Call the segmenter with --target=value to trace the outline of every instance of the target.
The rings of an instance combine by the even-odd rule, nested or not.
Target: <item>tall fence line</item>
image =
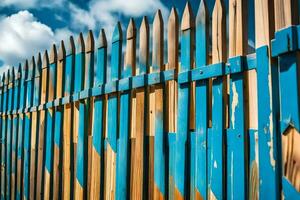
[[[143,18],[138,31],[133,18],[129,23],[125,34],[120,23],[116,25],[112,36],[111,45],[107,43],[105,31],[101,30],[97,39],[90,30],[85,40],[81,32],[76,42],[72,36],[67,41],[61,41],[58,50],[54,43],[49,53],[45,51],[4,73],[0,82],[1,175],[0,180],[1,199],[212,199],[300,199],[300,143],[299,70],[300,31],[297,0],[255,0],[255,53],[248,55],[247,0],[229,0],[229,17],[227,22],[223,0],[216,0],[211,19],[204,0],[201,1],[195,18],[190,5],[186,4],[180,24],[176,8],[172,8],[166,25],[163,20],[160,10],[156,12],[151,30],[147,17]],[[226,36],[226,22],[229,23],[229,37]],[[164,44],[164,34],[167,34],[167,47]],[[167,33],[163,29],[167,24]],[[164,64],[165,52],[167,60]]]

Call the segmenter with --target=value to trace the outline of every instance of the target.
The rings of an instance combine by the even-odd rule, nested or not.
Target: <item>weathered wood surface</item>
[[[87,32],[85,41],[81,32],[75,45],[72,37],[60,43],[58,51],[52,45],[49,58],[46,50],[42,59],[40,54],[17,68],[12,68],[2,76],[0,87],[1,170],[0,181],[1,199],[185,199],[280,199],[281,195],[288,199],[298,199],[300,188],[299,140],[300,119],[299,108],[299,52],[292,49],[296,40],[292,37],[299,21],[298,2],[294,0],[255,0],[254,10],[246,6],[253,6],[251,2],[240,0],[216,1],[212,10],[207,7],[205,0],[201,0],[195,18],[188,2],[181,16],[172,7],[167,23],[163,22],[164,13],[157,11],[150,26],[147,17],[142,18],[138,32],[133,18],[129,20],[125,37],[123,39],[121,24],[116,25],[109,45],[103,28],[95,42],[92,31]],[[255,54],[247,55],[251,39],[248,35],[248,11],[255,12]],[[276,40],[281,37],[283,42],[277,45],[290,51],[273,57]],[[283,32],[277,33],[273,44],[274,30]],[[227,33],[226,19],[227,15],[229,24]],[[182,17],[179,32],[179,15]],[[122,49],[123,42],[127,48]]]

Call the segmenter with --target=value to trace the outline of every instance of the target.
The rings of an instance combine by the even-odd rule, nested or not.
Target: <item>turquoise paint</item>
[[[196,81],[195,96],[195,124],[196,128],[195,143],[195,164],[190,166],[195,166],[195,173],[194,178],[191,178],[191,181],[193,181],[191,189],[195,188],[200,194],[204,199],[207,199],[207,135],[208,115],[207,111],[208,103],[208,79],[203,79],[205,80]],[[200,5],[196,19],[196,52],[195,57],[196,67],[193,71],[198,69],[202,67],[205,70],[211,68],[206,66],[208,62],[208,45],[207,38],[209,37],[208,32],[208,20],[203,17],[202,13],[204,4],[202,0]],[[202,72],[203,73],[196,73],[196,75],[207,74]]]
[[[229,110],[229,116],[230,126],[227,130],[227,155],[226,153],[227,161],[227,199],[246,199],[247,195],[247,170],[245,153],[246,143],[245,139],[246,135],[244,124],[244,86],[243,73],[236,73],[230,75],[230,87]],[[229,58],[230,67],[236,68],[240,63],[234,58]]]
[[[207,138],[208,146],[208,161],[209,159],[208,168],[208,188],[214,195],[218,199],[225,199],[225,180],[224,176],[225,172],[225,155],[224,151],[225,147],[225,131],[224,120],[225,122],[224,102],[223,87],[224,89],[223,81],[223,77],[218,77],[213,80],[212,91],[212,127],[209,131],[208,140]]]
[[[6,174],[5,170],[6,152],[6,146],[5,148],[6,140],[6,121],[7,121],[6,117],[5,117],[2,122],[1,137],[2,144],[1,145],[1,166],[3,167],[1,170],[1,183],[4,183],[2,184],[1,185],[1,199],[5,199],[5,193],[6,195],[5,188],[6,188],[5,185],[6,180],[5,175]],[[8,85],[7,85],[8,73],[5,73],[3,77],[3,96],[2,113],[6,112],[7,108],[7,96],[8,94],[7,89]]]
[[[25,113],[24,140],[24,153],[23,174],[24,180],[23,178],[24,184],[24,194],[23,194],[26,199],[29,199],[29,181],[30,173],[29,169],[30,165],[30,149],[31,143],[30,145],[31,131],[31,125],[32,127],[31,118],[32,113],[27,113],[26,115]],[[32,106],[33,100],[33,82],[32,78],[33,76],[33,70],[30,66],[28,69],[26,68],[27,71],[25,84],[26,86],[26,108],[28,108]]]
[[[176,135],[176,156],[175,167],[176,165],[175,172],[175,185],[178,190],[183,198],[189,195],[188,189],[189,179],[190,175],[187,173],[189,168],[188,150],[189,146],[189,117],[190,99],[189,95],[190,91],[190,83],[185,83],[183,84],[178,84],[178,112],[179,114],[177,119],[177,123],[178,131]],[[190,70],[192,65],[191,60],[192,52],[190,52],[191,48],[192,34],[192,30],[188,29],[183,31],[181,37],[181,64],[179,72],[184,72]]]
[[[275,144],[279,144],[280,140],[279,136],[278,129],[277,117],[279,108],[278,73],[278,68],[269,62],[268,46],[264,46],[256,49],[257,59],[257,76],[258,108],[258,131],[259,153],[259,179],[260,183],[259,188],[259,195],[260,199],[264,199],[268,198],[273,199],[280,199],[280,187],[279,189],[281,167],[280,162],[280,146]],[[271,164],[270,150],[268,145],[270,141],[273,141],[273,157],[276,162],[274,168]],[[265,83],[269,83],[269,75],[272,79],[271,81],[272,85],[267,84]],[[271,130],[274,134],[269,134]]]
[[[176,133],[172,132],[169,132],[168,135],[168,146],[169,154],[168,161],[169,167],[168,165],[169,175],[168,179],[169,183],[168,188],[169,195],[169,199],[174,199],[174,186],[173,188],[175,174],[175,170],[176,164],[175,166],[176,156]]]
[[[24,116],[23,114],[19,114],[18,117],[18,130],[17,149],[17,161],[20,160],[21,162],[21,168],[22,169],[23,159],[23,140],[24,120]],[[19,69],[19,93],[20,97],[19,102],[19,109],[23,109],[25,104],[24,105],[25,99],[25,83],[24,85],[25,75],[26,73],[24,67],[23,68],[20,64]],[[16,199],[19,200],[22,198],[22,193],[23,189],[21,186],[18,191],[17,189],[16,195]],[[16,181],[17,183],[20,179],[21,184],[23,179],[23,175],[22,170],[21,170],[21,171],[20,176],[16,176]]]

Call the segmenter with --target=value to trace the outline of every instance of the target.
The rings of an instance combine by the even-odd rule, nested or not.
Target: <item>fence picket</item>
[[[64,97],[67,98],[66,101],[67,102],[64,106],[63,114],[62,149],[63,147],[62,162],[62,189],[63,199],[71,199],[71,188],[74,173],[72,174],[74,167],[71,162],[72,148],[71,144],[72,142],[72,131],[73,133],[72,124],[73,123],[72,116],[72,105],[73,104],[69,103],[74,86],[73,81],[73,77],[75,72],[73,71],[75,62],[75,46],[74,41],[72,35],[66,43],[66,52],[64,69],[63,88]]]
[[[17,144],[17,157],[16,176],[16,199],[19,200],[22,198],[22,193],[23,189],[22,185],[23,175],[22,171],[23,155],[23,140],[24,142],[23,134],[24,116],[22,112],[18,112],[23,109],[24,109],[25,101],[25,85],[24,87],[25,74],[24,65],[23,67],[21,63],[18,69],[19,83],[18,81],[19,93],[19,105],[17,110],[16,111],[18,114],[18,123],[17,127],[18,131]]]
[[[224,153],[225,145],[225,99],[227,96],[226,85],[227,87],[226,76],[221,76],[212,79],[212,108],[211,112],[212,116],[211,123],[211,127],[208,132],[207,144],[208,146],[208,152],[207,159],[209,160],[207,165],[208,167],[208,199],[221,199],[225,198],[225,180],[223,174],[225,174],[225,158],[223,157]],[[212,60],[213,64],[222,62],[226,62],[227,57],[226,54],[226,18],[224,6],[222,1],[218,1],[215,5],[212,22]],[[224,65],[218,66],[224,70]]]
[[[91,166],[91,180],[90,199],[103,199],[104,164],[103,147],[104,132],[105,120],[104,122],[105,114],[105,96],[101,95],[94,98],[93,111],[94,109],[93,116],[93,142]],[[96,66],[94,70],[94,87],[102,87],[104,83],[106,83],[107,54],[107,42],[105,32],[103,28],[100,32],[96,45],[97,45],[97,59]]]
[[[195,164],[193,165],[195,168],[194,184],[195,192],[193,195],[195,199],[206,199],[207,197],[207,139],[208,112],[208,101],[207,103],[208,95],[208,80],[203,80],[199,81],[196,81],[195,96],[196,107],[195,108],[196,131],[195,136]],[[209,20],[208,11],[206,6],[206,2],[203,0],[200,3],[196,19],[196,61],[196,68],[204,66],[208,64],[208,43],[207,41],[209,36],[208,33],[208,18]]]
[[[299,171],[300,167],[299,150],[296,146],[299,146],[300,140],[300,123],[299,100],[299,57],[299,50],[291,48],[294,44],[293,40],[296,38],[291,33],[283,32],[285,34],[275,34],[275,41],[273,44],[272,54],[278,47],[288,48],[290,52],[278,55],[279,77],[280,121],[279,127],[281,139],[281,152],[282,172],[281,176],[282,176],[281,182],[283,191],[282,194],[288,199],[296,199],[300,198],[300,186],[299,179],[300,175]],[[279,0],[274,1],[275,30],[278,31],[286,28],[290,26],[299,24],[299,12],[298,1],[293,1],[289,0],[285,1]],[[291,28],[286,30],[293,32]],[[274,43],[281,44],[276,46]],[[288,41],[285,41],[286,37]]]
[[[190,3],[186,4],[181,21],[180,44],[179,39],[179,25],[177,9],[173,7],[168,18],[167,37],[167,51],[165,51],[164,25],[161,10],[156,11],[151,28],[152,39],[147,17],[142,18],[138,34],[132,17],[128,23],[126,38],[126,49],[122,51],[122,26],[118,22],[112,35],[111,52],[107,43],[104,28],[100,32],[96,44],[92,32],[88,32],[85,42],[81,32],[75,47],[72,35],[66,44],[61,40],[59,51],[52,44],[50,57],[45,50],[42,61],[41,53],[15,68],[11,67],[2,75],[0,83],[0,166],[0,199],[177,199],[258,199],[267,197],[273,199],[298,199],[300,195],[300,172],[299,151],[296,147],[300,145],[299,94],[299,32],[299,2],[292,0],[255,0],[254,9],[246,7],[253,4],[245,0],[229,0],[228,53],[227,48],[226,5],[223,0],[216,0],[213,8],[210,34],[210,13],[205,0],[201,0],[195,20]],[[252,50],[252,30],[249,38],[247,28],[252,26],[252,21],[247,19],[248,12],[255,12],[255,53],[247,54],[248,49]],[[110,56],[111,62],[106,61]]]
[[[5,199],[5,197],[6,191],[5,193],[6,187],[6,176],[5,178],[6,170],[5,162],[6,160],[6,123],[7,119],[6,115],[7,107],[7,86],[8,80],[7,82],[8,77],[8,73],[6,72],[5,72],[2,78],[3,86],[3,97],[2,112],[3,114],[2,119],[1,138],[2,142],[1,149],[1,199]]]
[[[169,151],[168,159],[169,163],[168,172],[168,191],[165,191],[169,194],[169,199],[174,199],[174,194],[175,184],[174,180],[175,170],[174,172],[175,166],[175,151],[176,149],[174,144],[177,128],[177,82],[174,80],[170,80],[172,81],[167,82],[166,87],[166,111],[168,137],[168,153]],[[168,63],[166,66],[167,69],[174,69],[175,75],[178,70],[178,47],[179,49],[178,42],[179,28],[178,15],[176,10],[177,9],[173,7],[170,14],[168,21],[168,43],[167,41],[168,49]]]
[[[178,112],[181,115],[178,115],[177,122],[178,131],[176,135],[176,159],[175,164],[176,168],[175,175],[175,199],[184,199],[189,197],[189,175],[187,172],[189,168],[189,155],[188,151],[190,143],[189,139],[190,135],[189,124],[189,111],[191,101],[190,100],[190,83],[181,83],[178,80]],[[181,64],[179,68],[178,75],[180,80],[180,75],[184,76],[184,73],[191,69],[193,64],[193,48],[191,44],[193,43],[194,21],[192,12],[191,7],[189,3],[187,3],[183,15],[181,25],[181,32],[182,30],[181,39]]]

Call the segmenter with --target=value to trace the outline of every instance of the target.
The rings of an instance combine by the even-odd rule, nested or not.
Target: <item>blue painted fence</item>
[[[300,26],[295,23],[286,25],[276,32],[272,39],[248,54],[227,58],[226,45],[218,48],[221,43],[226,44],[226,30],[221,1],[217,0],[212,19],[213,32],[209,35],[210,21],[205,1],[201,0],[196,18],[189,3],[185,7],[180,26],[176,9],[172,9],[168,22],[167,45],[165,49],[163,15],[158,11],[151,27],[146,17],[142,21],[140,32],[136,30],[135,23],[131,18],[126,34],[119,22],[108,41],[103,28],[96,40],[90,30],[85,41],[81,33],[76,43],[71,36],[68,41],[61,41],[58,53],[52,45],[50,57],[46,50],[42,60],[41,55],[3,73],[0,82],[0,161],[1,165],[0,186],[0,199],[144,199],[282,199],[300,199],[300,135],[300,100],[299,96],[300,78]],[[255,110],[258,127],[249,127],[249,117],[253,113],[249,108],[249,97],[258,101]],[[254,72],[258,87],[253,87],[246,77],[249,71]],[[229,44],[238,40],[229,36]],[[247,87],[255,91],[249,96]],[[127,51],[121,51],[124,44]],[[237,10],[243,14],[245,10]],[[164,62],[165,56],[169,62]],[[260,40],[258,33],[256,40]]]

